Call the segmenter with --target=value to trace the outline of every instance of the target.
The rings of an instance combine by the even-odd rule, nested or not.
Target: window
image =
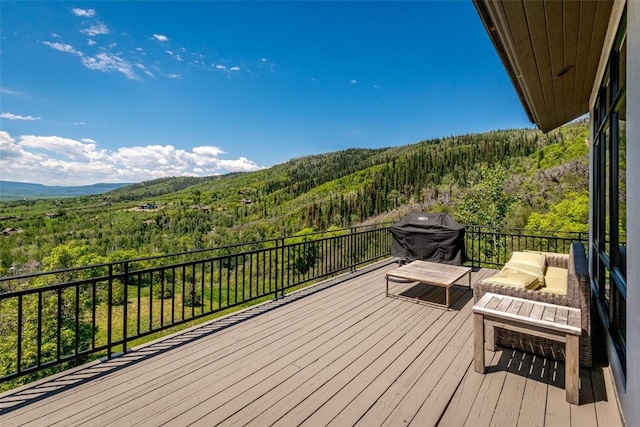
[[[613,340],[623,370],[626,375],[626,301],[627,297],[626,268],[626,79],[626,11],[621,21],[613,48],[610,54],[607,69],[600,86],[599,95],[594,108],[594,153],[592,171],[593,188],[592,213],[593,237],[590,250],[591,269],[598,299],[606,314],[605,323]]]

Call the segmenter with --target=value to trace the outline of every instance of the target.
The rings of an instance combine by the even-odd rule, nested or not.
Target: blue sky
[[[430,138],[531,126],[470,0],[466,1],[367,1],[155,2],[151,1],[85,2],[0,2],[0,179],[56,185],[81,185],[99,182],[138,182],[165,176],[208,175],[268,167],[296,157],[356,147],[375,148],[409,144]]]

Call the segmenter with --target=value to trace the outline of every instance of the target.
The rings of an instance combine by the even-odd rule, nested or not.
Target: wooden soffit
[[[518,94],[528,116],[544,133],[585,114],[589,111],[589,100],[597,70],[614,0],[472,0]]]

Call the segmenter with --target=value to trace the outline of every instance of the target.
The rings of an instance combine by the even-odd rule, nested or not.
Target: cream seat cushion
[[[492,283],[533,290],[538,289],[540,285],[538,278],[533,275],[516,271],[501,271],[495,275],[487,278],[482,281]]]
[[[549,266],[546,273],[545,278],[545,286],[539,289],[541,290],[539,291],[552,293],[560,295],[567,295],[568,275],[568,270],[564,268],[555,267]]]

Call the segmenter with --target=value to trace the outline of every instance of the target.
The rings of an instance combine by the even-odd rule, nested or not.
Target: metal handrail
[[[503,266],[512,252],[528,250],[559,253],[568,253],[572,242],[580,242],[586,245],[588,241],[588,232],[576,232],[537,230],[514,228],[502,228],[472,225],[466,227],[465,236],[465,242],[468,264],[475,267],[484,267],[499,268]]]

